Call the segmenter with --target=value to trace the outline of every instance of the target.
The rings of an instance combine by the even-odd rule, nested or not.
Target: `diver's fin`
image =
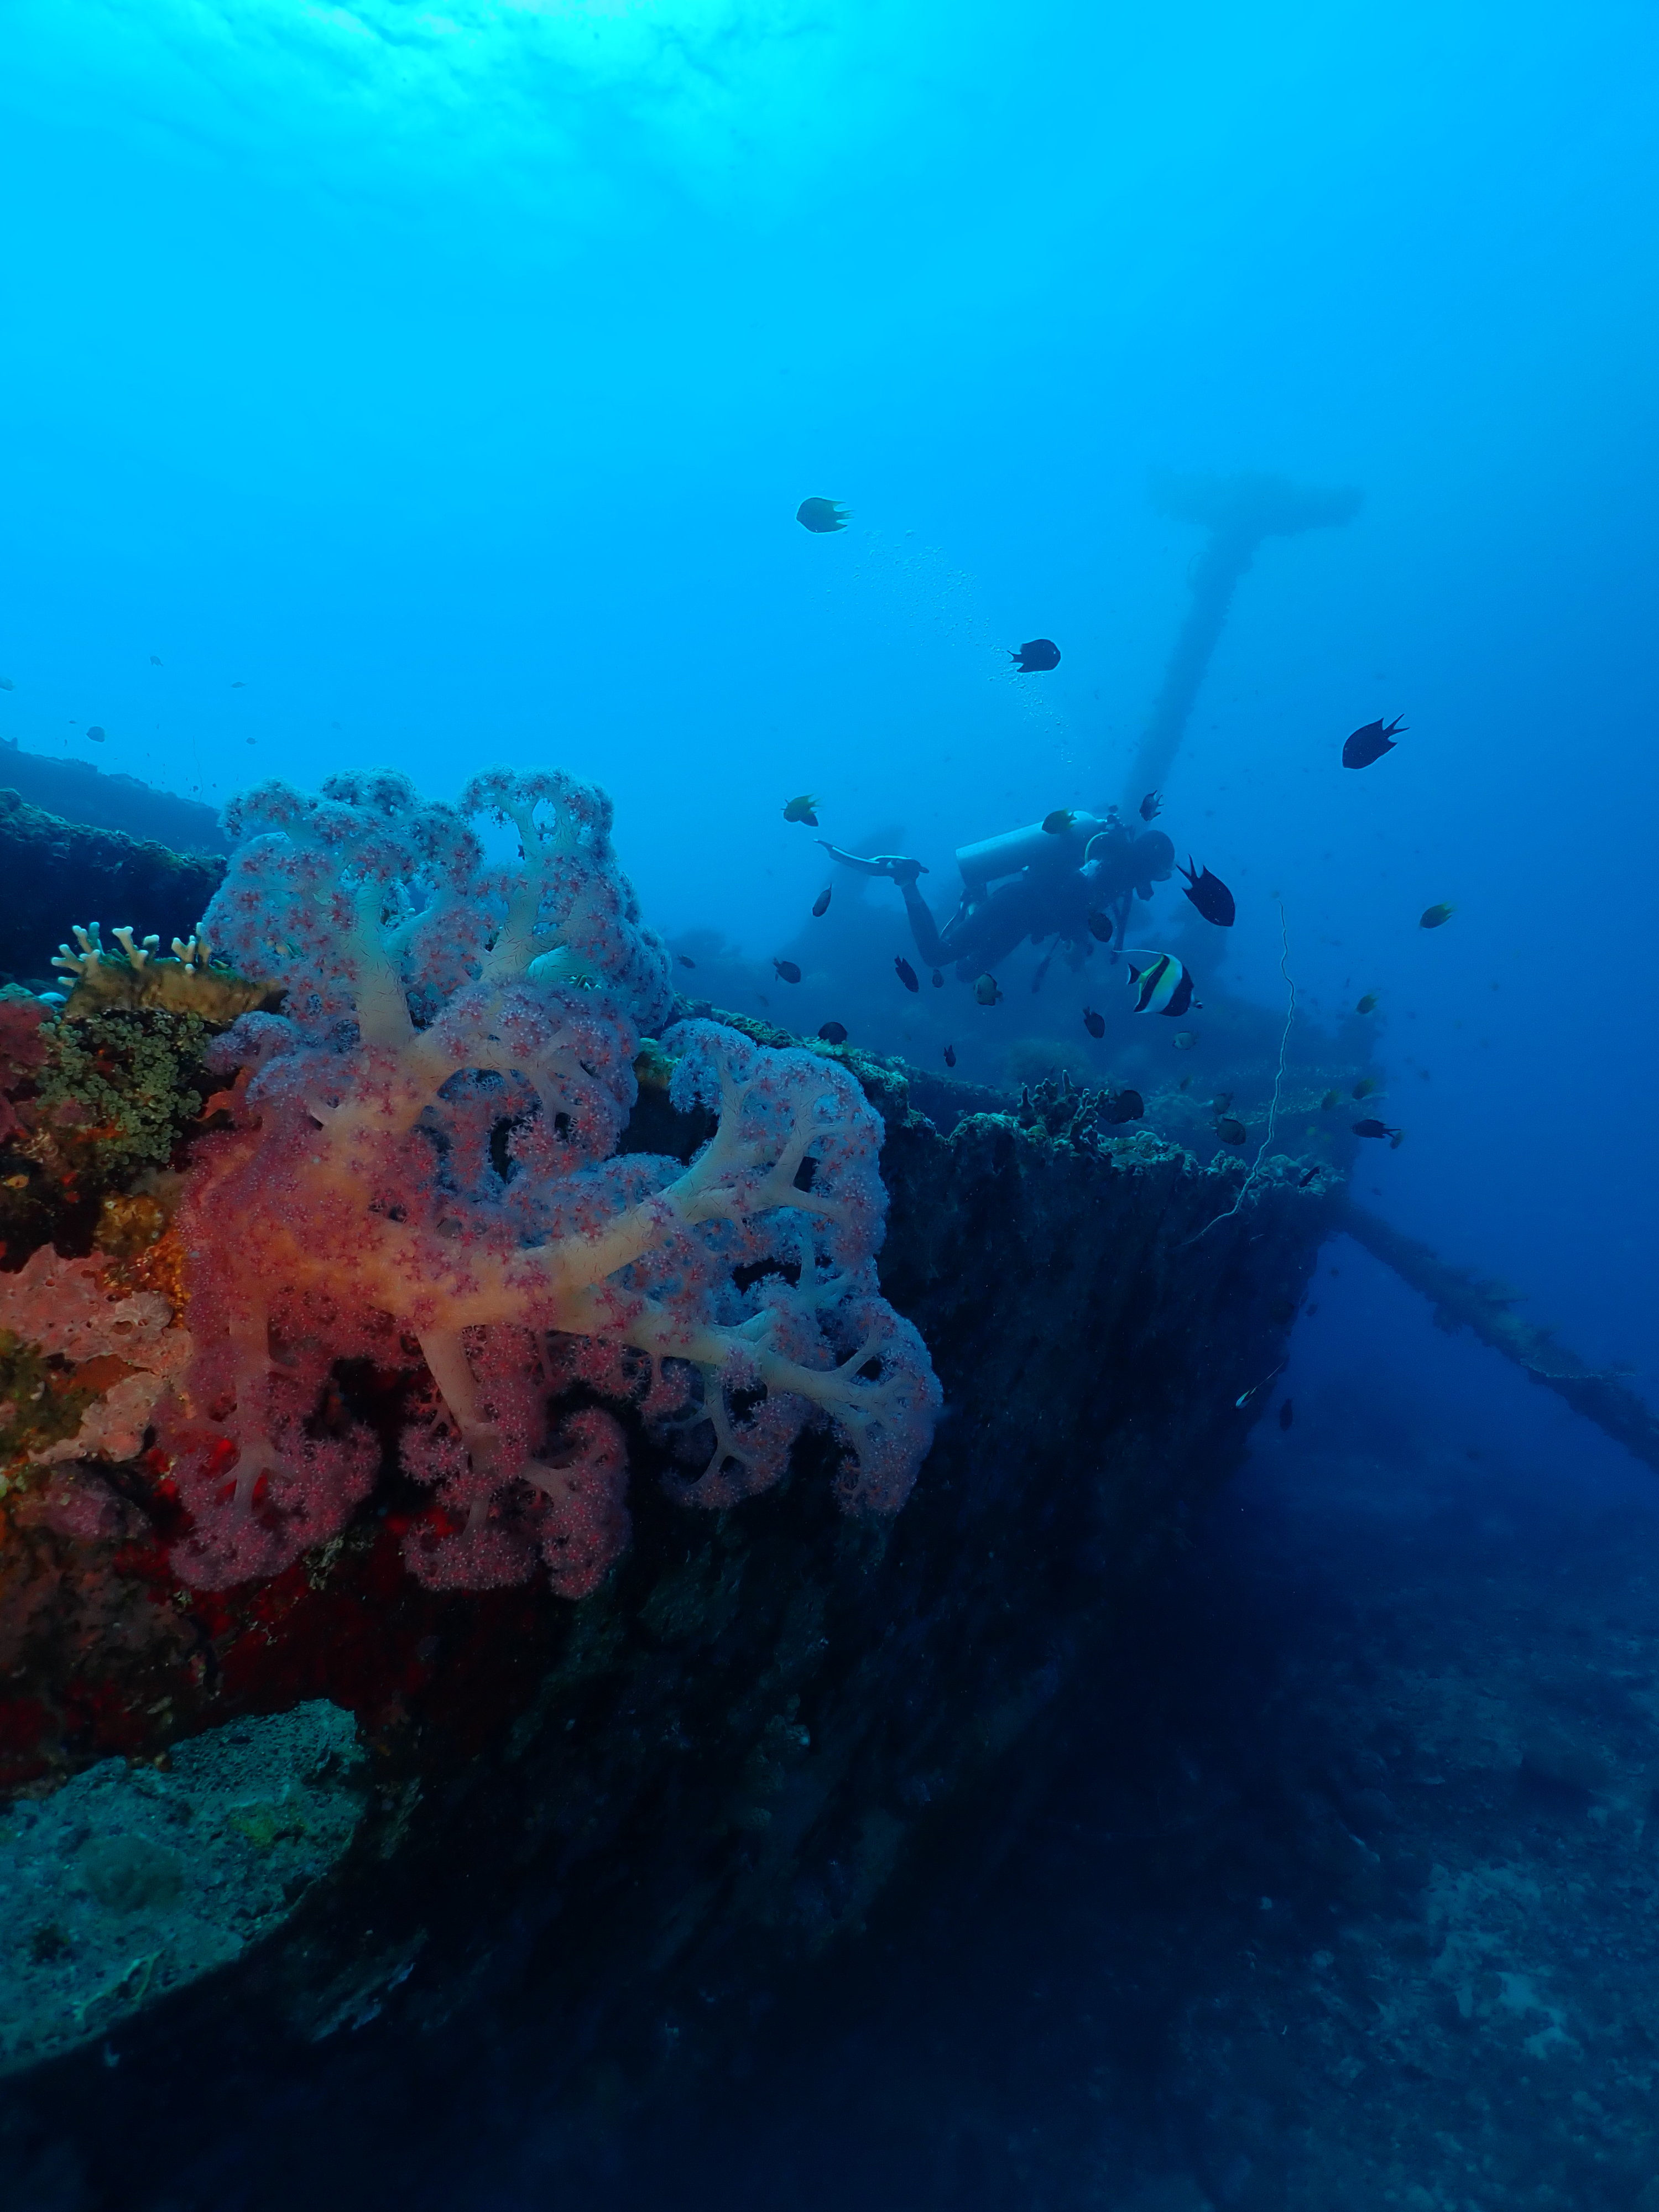
[[[902,855],[858,856],[837,848],[828,841],[820,839],[817,842],[838,862],[870,875],[897,878],[897,871],[902,868],[913,879],[915,875],[929,872],[924,865]]]
[[[878,874],[885,872],[878,861],[853,854],[837,848],[828,840],[818,839],[820,845],[838,862],[869,874]]]

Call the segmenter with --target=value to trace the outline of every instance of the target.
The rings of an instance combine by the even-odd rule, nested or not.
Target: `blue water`
[[[1314,1024],[1376,989],[1385,1116],[1408,1134],[1362,1162],[1366,1202],[1452,1256],[1514,1281],[1577,1349],[1659,1398],[1653,1253],[1654,626],[1659,21],[1642,5],[1279,4],[689,0],[335,7],[288,0],[12,0],[0,22],[0,158],[9,243],[0,272],[0,419],[5,426],[0,735],[219,802],[252,779],[392,761],[443,795],[483,762],[560,763],[612,791],[621,850],[650,918],[678,942],[714,931],[759,966],[800,938],[826,866],[783,800],[817,793],[826,836],[918,854],[936,908],[949,904],[954,846],[1117,793],[1182,613],[1200,533],[1158,510],[1155,471],[1261,470],[1364,495],[1352,524],[1267,544],[1241,586],[1165,793],[1165,825],[1240,897],[1216,980],[1282,1013],[1281,955]],[[1296,1342],[1290,1385],[1383,1424],[1329,1577],[1359,1571],[1369,1500],[1425,1466],[1468,1513],[1510,1465],[1527,1572],[1560,1539],[1556,1513],[1624,1482],[1601,1439],[1465,1341],[1446,1346],[1353,1255]],[[912,1018],[889,964],[908,943],[895,901],[866,987],[819,1005],[901,1049]],[[1260,1443],[1243,1504],[1293,1498],[1301,1437]],[[1349,729],[1395,714],[1410,726],[1396,752],[1358,775],[1339,765]],[[998,1048],[956,984],[966,1073],[995,1076]],[[1132,2203],[1018,2179],[985,2203]],[[1040,635],[1062,647],[1052,674],[1015,676],[1006,649]],[[847,504],[845,532],[809,535],[793,514],[814,494]],[[914,2149],[954,2075],[916,2081]],[[1072,1939],[1036,1914],[1022,1973]],[[1215,2203],[1237,2171],[1237,2148],[1200,2164]],[[1145,933],[1182,911],[1168,884]]]

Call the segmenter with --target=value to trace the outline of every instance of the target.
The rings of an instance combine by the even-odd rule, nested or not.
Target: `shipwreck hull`
[[[533,2020],[538,2094],[580,2103],[600,2066],[635,2094],[749,2008],[776,1978],[854,1934],[899,1868],[914,1863],[1117,1622],[1126,1601],[1238,1461],[1332,1218],[1334,1189],[1278,1165],[1229,1216],[1243,1176],[1157,1143],[1052,1134],[1041,1114],[959,1113],[971,1093],[870,1061],[858,1068],[887,1126],[882,1170],[892,1199],[882,1287],[928,1340],[947,1410],[911,1501],[890,1523],[845,1518],[810,1453],[776,1491],[718,1516],[671,1503],[636,1442],[631,1549],[600,1592],[574,1606],[538,1593],[423,1593],[397,1570],[382,1503],[334,1559],[294,1571],[292,1596],[218,1629],[216,1664],[183,1647],[162,1661],[176,1675],[175,1736],[316,1696],[355,1710],[370,1753],[357,1780],[368,1806],[351,1850],[282,1929],[204,1980],[112,2014],[97,2040],[13,2074],[0,2099],[15,2185],[72,2142],[85,2203],[148,2201],[260,2204],[307,2171],[304,2143],[272,2146],[266,2107],[302,2085],[366,2130],[383,2098],[402,2109],[424,2074],[451,2099],[468,2070]],[[129,1547],[100,1560],[105,1577],[143,1569],[155,1605],[155,1559]],[[660,1100],[637,1141],[690,1150],[697,1131],[665,1132]],[[397,2136],[417,2173],[419,2128]],[[76,1681],[97,1670],[81,1638]],[[33,1681],[45,1708],[64,1687]]]
[[[268,1583],[210,1593],[181,1584],[167,1558],[181,1521],[154,1454],[96,1468],[9,1463],[0,1498],[0,1878],[10,1884],[0,1972],[0,2202],[53,2212],[275,2206],[329,2172],[325,2201],[424,2203],[423,2101],[450,2115],[459,2095],[564,2115],[618,2111],[727,2054],[785,1976],[814,1972],[890,1890],[1035,1770],[1042,1716],[1128,1618],[1137,1593],[1238,1462],[1343,1194],[1340,1158],[1214,1160],[1119,1124],[1061,1079],[1020,1101],[839,1048],[884,1121],[882,1291],[927,1340],[945,1410],[909,1503],[890,1521],[842,1514],[824,1443],[809,1433],[778,1487],[720,1515],[674,1503],[658,1445],[633,1424],[630,1547],[597,1592],[572,1604],[542,1585],[478,1591],[423,1589],[404,1568],[399,1545],[425,1496],[396,1473],[398,1409],[372,1371],[336,1370],[339,1392],[386,1440],[380,1483],[346,1529]],[[106,1255],[127,1284],[174,1293],[156,1172],[186,1165],[213,1078],[202,1061],[211,1024],[139,1007],[64,1023],[0,1083],[22,1114],[0,1144],[0,1266],[11,1273],[40,1249]],[[44,854],[38,903],[0,953],[13,974],[40,979],[62,915],[117,906],[158,924],[156,871],[201,875],[174,925],[186,927],[219,867],[39,816],[14,800],[0,830]],[[12,1418],[40,1441],[75,1434],[77,1382],[0,1334]],[[623,1147],[690,1157],[710,1127],[646,1090]],[[1197,1144],[1209,1127],[1182,1085],[1157,1110]],[[48,1427],[29,1409],[40,1389],[68,1391]],[[726,1015],[763,1044],[796,1039]]]

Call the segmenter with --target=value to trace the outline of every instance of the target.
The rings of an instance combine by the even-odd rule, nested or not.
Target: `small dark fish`
[[[1190,1031],[1176,1032],[1171,1040],[1172,1048],[1178,1051],[1187,1051],[1194,1048],[1198,1041],[1196,1034]]]
[[[86,737],[91,741],[102,744],[106,741],[106,732],[101,726],[89,726],[85,732]]]
[[[1138,810],[1141,818],[1149,823],[1162,812],[1161,794],[1158,791],[1151,791],[1143,797]]]
[[[819,497],[809,497],[802,501],[797,511],[796,519],[809,532],[823,533],[844,529],[849,511],[833,500]]]
[[[1075,811],[1059,807],[1051,811],[1043,819],[1041,826],[1044,832],[1053,835],[1062,835],[1072,827],[1076,819]]]
[[[1316,1165],[1307,1170],[1299,1179],[1298,1188],[1304,1188],[1316,1177],[1320,1171]]]
[[[849,1034],[845,1025],[838,1021],[831,1020],[822,1025],[817,1033],[818,1038],[834,1045],[844,1044]]]
[[[1369,1117],[1352,1124],[1353,1133],[1364,1138],[1376,1139],[1393,1139],[1398,1133],[1376,1119]]]
[[[1390,1132],[1389,1136],[1390,1149],[1398,1149],[1403,1142],[1405,1133],[1403,1129],[1396,1127]]]
[[[1090,1035],[1096,1039],[1103,1037],[1106,1024],[1103,1016],[1093,1010],[1085,1006],[1082,1017],[1085,1027]]]
[[[894,964],[897,978],[907,990],[913,993],[918,992],[920,988],[919,981],[914,969],[902,956],[896,956]]]
[[[800,981],[802,971],[797,963],[791,961],[774,957],[773,964],[779,979],[789,984],[797,984]]]
[[[988,972],[978,978],[975,986],[975,995],[977,1003],[983,1006],[990,1006],[1000,1002],[1004,996],[995,978]]]
[[[13,680],[9,678],[0,677],[0,690],[9,691],[15,689]]]
[[[1216,1133],[1224,1144],[1235,1146],[1242,1146],[1247,1141],[1248,1133],[1246,1126],[1234,1117],[1223,1116],[1216,1123]]]
[[[245,683],[240,679],[233,682],[230,688],[246,688]]]
[[[803,794],[792,799],[782,809],[783,818],[787,822],[802,823],[815,828],[820,825],[815,810],[817,803],[814,796]]]
[[[1232,892],[1206,866],[1200,874],[1195,871],[1190,856],[1182,872],[1188,878],[1183,892],[1206,920],[1218,927],[1232,927],[1236,917],[1236,904]]]
[[[689,969],[696,968],[696,963],[691,957],[682,953],[677,956],[679,964]]]
[[[1096,912],[1088,916],[1088,927],[1091,934],[1097,941],[1109,944],[1115,934],[1115,925],[1109,915]]]
[[[1326,1091],[1321,1100],[1321,1110],[1332,1110],[1341,1103],[1341,1096],[1340,1091],[1334,1089]]]
[[[1427,908],[1419,917],[1419,927],[1425,929],[1435,929],[1443,926],[1456,909],[1451,903],[1439,902]]]
[[[822,918],[827,911],[831,902],[831,888],[826,887],[820,894],[812,905],[811,913],[814,918]]]
[[[1280,1404],[1278,1415],[1278,1422],[1281,1431],[1288,1431],[1293,1424],[1293,1401],[1288,1398]]]
[[[1110,1097],[1103,1108],[1103,1119],[1110,1125],[1120,1125],[1144,1117],[1145,1105],[1141,1094],[1132,1089],[1127,1089]]]
[[[1011,649],[1010,657],[1016,664],[1018,672],[1042,672],[1050,671],[1057,665],[1060,658],[1059,648],[1052,640],[1039,638],[1024,643],[1016,652]]]
[[[163,665],[159,656],[151,653],[149,657],[149,662],[151,665],[160,666]]]
[[[944,1047],[943,1054],[945,1066],[953,1068],[957,1064],[957,1054],[953,1045],[948,1043]]]
[[[1357,1002],[1356,1012],[1362,1015],[1368,1015],[1375,1011],[1379,1002],[1379,994],[1373,992],[1368,992]]]
[[[945,979],[942,971],[936,968],[932,972],[931,981],[933,988],[944,988]]]
[[[1344,743],[1341,763],[1349,769],[1358,769],[1373,763],[1395,747],[1395,738],[1407,726],[1397,717],[1386,725],[1379,719],[1352,732]]]
[[[1193,1079],[1191,1075],[1182,1077],[1177,1089],[1183,1092],[1189,1089]]]
[[[1212,1110],[1218,1114],[1224,1114],[1232,1103],[1233,1094],[1230,1092],[1217,1095],[1210,1103]]]
[[[1382,1087],[1379,1079],[1366,1077],[1353,1086],[1351,1095],[1357,1100],[1363,1099],[1374,1094]]]
[[[1283,1370],[1284,1362],[1272,1371],[1269,1375],[1256,1384],[1250,1387],[1235,1400],[1236,1409],[1241,1409],[1263,1389],[1272,1382]]]

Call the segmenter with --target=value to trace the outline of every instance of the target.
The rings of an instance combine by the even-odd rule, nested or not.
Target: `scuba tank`
[[[1090,842],[1104,830],[1119,826],[1115,822],[1079,811],[1064,831],[1050,834],[1039,822],[957,849],[955,857],[963,881],[965,898],[971,902],[985,896],[992,882],[1030,866],[1043,867],[1057,866],[1075,869],[1083,864]]]

